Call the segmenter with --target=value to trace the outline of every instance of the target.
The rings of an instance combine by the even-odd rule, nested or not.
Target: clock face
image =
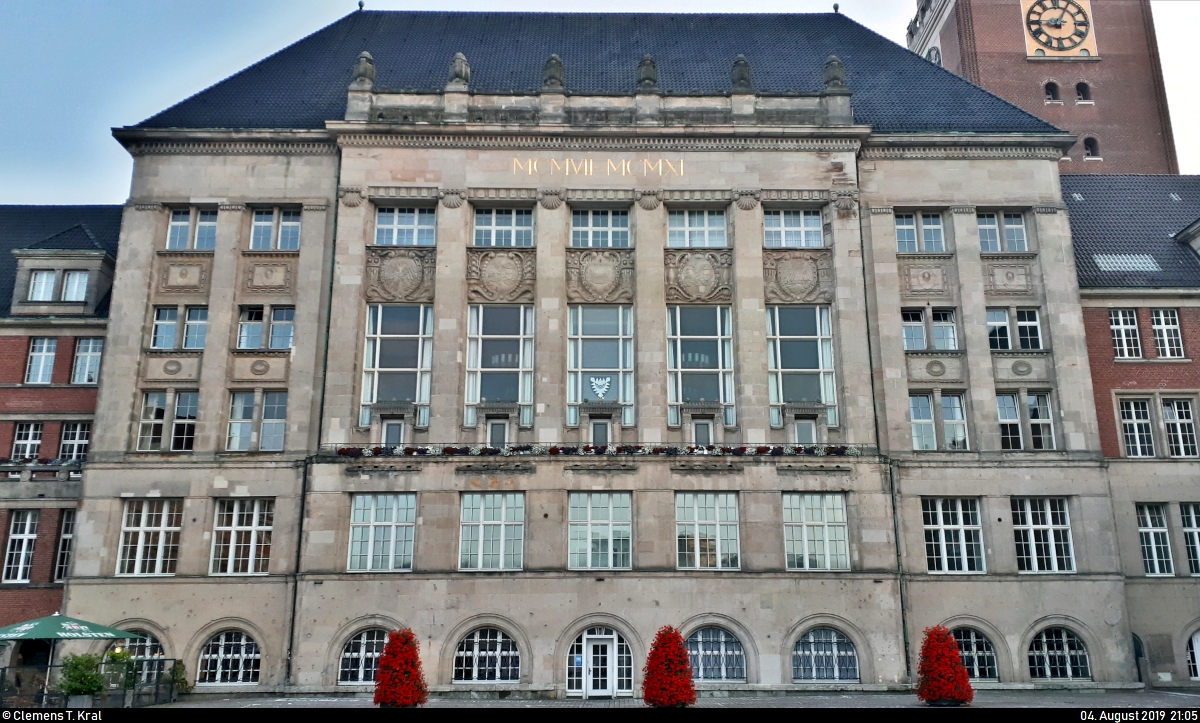
[[[1091,26],[1090,19],[1082,6],[1074,0],[1037,0],[1030,7],[1026,15],[1026,24],[1028,32],[1035,41],[1046,48],[1057,51],[1072,50],[1083,42],[1088,36]]]

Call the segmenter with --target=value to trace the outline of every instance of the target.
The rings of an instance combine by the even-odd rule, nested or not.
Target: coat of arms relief
[[[834,298],[834,290],[831,251],[776,250],[765,250],[763,258],[766,303],[831,303]]]
[[[634,254],[632,250],[610,249],[568,249],[566,257],[567,287],[567,298],[570,303],[608,303],[631,302],[634,297]]]
[[[436,250],[431,248],[378,247],[367,246],[366,251],[366,268],[364,288],[367,302],[429,302],[433,300],[434,284],[436,269]]]

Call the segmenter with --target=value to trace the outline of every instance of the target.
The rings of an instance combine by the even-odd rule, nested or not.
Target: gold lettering
[[[661,163],[665,163],[667,167],[673,175],[681,175],[681,173],[676,170],[669,160],[662,159]]]
[[[628,159],[622,159],[621,164],[622,174],[623,176],[628,175],[632,176],[634,174],[632,166],[632,162]]]
[[[533,174],[533,164],[532,159],[528,159],[526,164],[522,165],[519,159],[514,157],[513,162],[513,175],[517,174],[521,170],[526,170],[530,176]]]
[[[577,162],[570,159],[565,160],[566,170],[566,175],[570,175],[573,170],[576,175],[587,175],[586,171],[587,167],[587,161],[583,160]]]
[[[652,164],[649,159],[643,159],[643,175],[649,175],[650,169],[657,169],[659,177],[663,175],[663,171],[662,166],[663,160],[660,158],[656,164]]]
[[[557,161],[558,160],[550,159],[551,166],[550,175],[554,175],[556,167],[560,171],[564,171],[564,166]]]
[[[627,174],[624,171],[624,161],[622,161],[620,166],[614,163],[613,159],[609,158],[607,161],[606,175],[612,175],[612,171],[618,171],[622,176]]]
[[[659,176],[676,176],[683,177],[685,173],[684,159],[680,158],[675,162],[663,157],[655,159],[644,158],[639,165],[638,159],[608,157],[600,160],[605,176],[649,176],[655,173]],[[517,157],[512,158],[512,171],[514,175],[521,173],[529,175],[554,175],[559,172],[566,176],[575,175],[594,176],[597,159],[591,158],[574,159],[534,158],[530,157],[523,160]],[[543,167],[542,163],[549,163],[549,168]]]
[[[540,170],[539,164],[546,159],[537,159],[532,161],[533,173],[540,175],[545,172]]]

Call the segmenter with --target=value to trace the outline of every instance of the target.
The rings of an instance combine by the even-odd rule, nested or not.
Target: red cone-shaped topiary
[[[974,694],[967,671],[962,662],[958,645],[949,629],[941,625],[924,629],[925,636],[921,651],[916,692],[920,700],[933,704],[964,704],[972,701]]]
[[[375,692],[374,701],[377,705],[391,707],[405,707],[425,704],[428,697],[428,689],[424,678],[419,655],[419,641],[411,629],[406,628],[389,633],[388,640],[379,659],[375,682]]]
[[[645,704],[657,707],[682,707],[695,703],[696,695],[693,683],[691,662],[682,636],[679,631],[671,626],[665,626],[659,629],[654,640],[644,670],[643,695]]]

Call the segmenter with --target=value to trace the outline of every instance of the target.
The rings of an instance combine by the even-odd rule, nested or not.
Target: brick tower
[[[1064,157],[1060,168],[1063,173],[1122,174],[1178,174],[1178,167],[1149,0],[918,0],[918,13],[907,29],[909,49],[1057,126],[1075,133],[1080,138]]]

